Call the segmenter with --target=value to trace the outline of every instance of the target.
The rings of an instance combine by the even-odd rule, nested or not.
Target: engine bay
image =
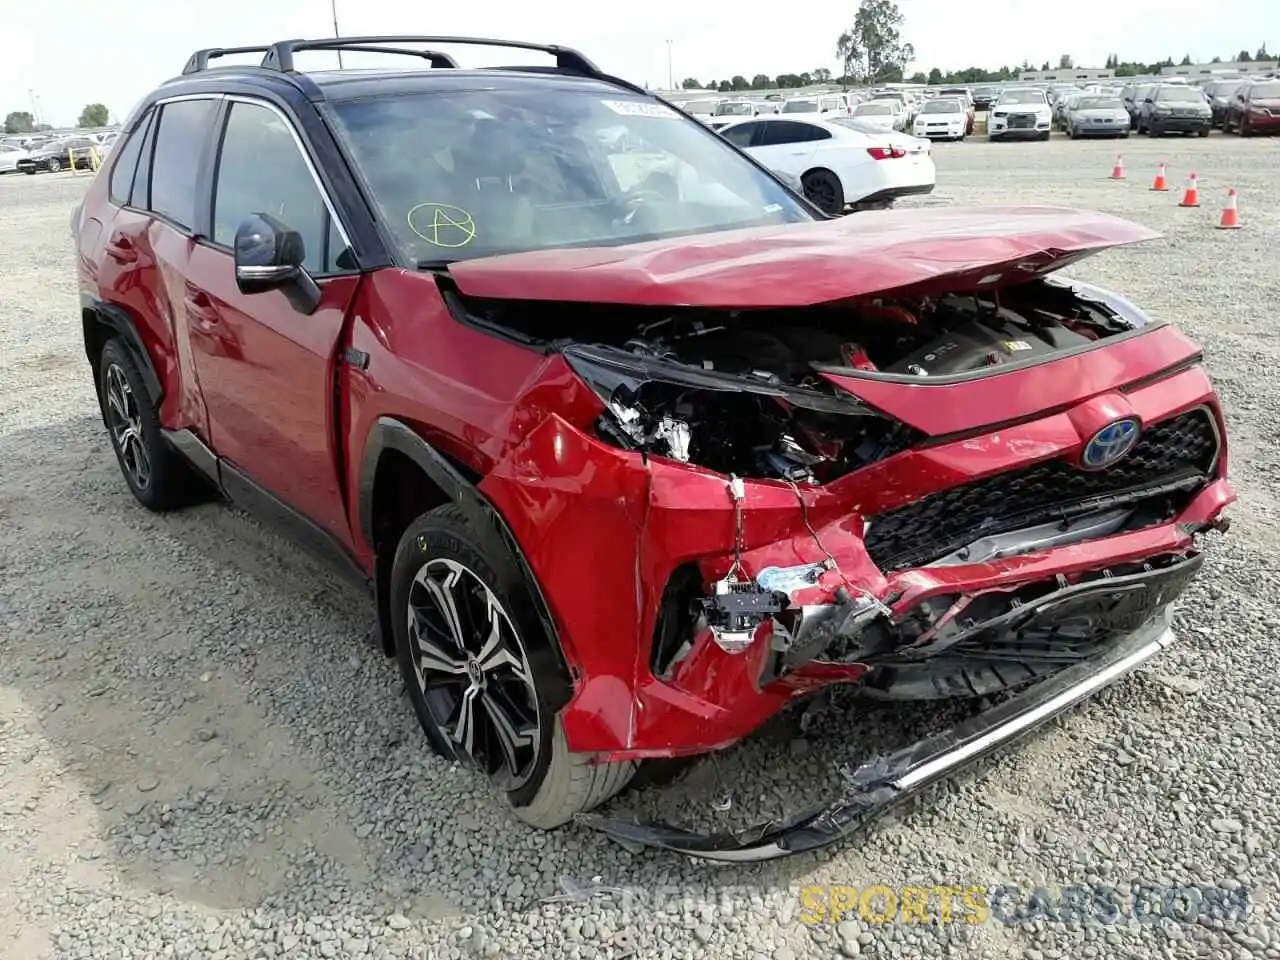
[[[916,431],[876,413],[826,379],[822,372],[927,378],[981,375],[1086,347],[1101,339],[1133,330],[1137,324],[1104,302],[1080,294],[1064,281],[1036,279],[1002,290],[897,299],[879,298],[786,309],[732,310],[642,307],[574,302],[468,301],[464,308],[471,319],[561,352],[600,395],[608,410],[596,427],[611,442],[733,475],[820,484],[912,446],[921,439]]]
[[[766,317],[743,312],[726,317],[670,316],[642,326],[621,347],[639,355],[760,380],[819,388],[816,366],[841,367],[858,371],[928,377],[964,374],[1009,363],[1029,361],[1088,345],[1098,338],[1131,329],[1112,314],[1078,302],[1065,311],[1023,303],[1007,304],[1007,299],[949,294],[938,298],[909,301],[875,300],[837,310],[816,307],[792,318]]]

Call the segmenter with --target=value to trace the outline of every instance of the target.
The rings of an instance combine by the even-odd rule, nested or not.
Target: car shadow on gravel
[[[545,834],[518,823],[480,775],[429,754],[392,661],[377,646],[371,602],[234,509],[214,503],[159,517],[135,505],[119,475],[97,417],[85,416],[58,425],[0,435],[0,703],[33,744],[9,771],[10,781],[26,778],[35,802],[19,811],[56,859],[93,866],[93,876],[216,908],[263,908],[308,915],[338,910],[432,918],[502,915],[564,892],[562,884],[600,878],[641,889],[662,883],[785,888],[808,876],[827,856],[808,854],[766,865],[717,869],[661,852],[630,853],[597,833],[574,826]],[[937,723],[937,710],[848,706],[836,700],[799,734],[799,713],[790,710],[744,744],[697,766],[675,786],[628,790],[609,807],[719,830],[773,817],[840,790],[840,768],[902,743]],[[730,783],[729,811],[716,809]],[[81,812],[74,830],[66,810]]]

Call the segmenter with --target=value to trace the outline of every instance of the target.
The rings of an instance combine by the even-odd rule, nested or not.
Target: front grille
[[[871,518],[864,540],[870,556],[882,570],[888,571],[927,564],[979,538],[1093,510],[1105,503],[1137,502],[1172,493],[1190,494],[1207,482],[1218,451],[1218,436],[1208,411],[1197,409],[1147,428],[1131,453],[1106,470],[1089,472],[1064,459],[1047,461],[941,491]]]
[[[1021,128],[1026,127],[1035,127],[1036,118],[1034,114],[1012,114],[1009,118],[1008,126]]]

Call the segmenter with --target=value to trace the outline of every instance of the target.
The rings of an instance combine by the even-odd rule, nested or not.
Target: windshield
[[[679,103],[680,108],[686,112],[692,114],[699,114],[710,115],[714,113],[715,109],[718,105],[719,101],[714,99],[698,99],[700,100],[684,101]]]
[[[881,101],[864,103],[857,106],[854,111],[854,116],[881,116],[892,115],[893,111],[892,107],[889,102]]]
[[[799,113],[818,112],[818,106],[816,100],[791,100],[784,103],[781,113]]]
[[[1020,104],[1042,104],[1046,103],[1044,95],[1040,90],[1009,90],[1002,92],[997,105]]]
[[[829,122],[863,133],[877,137],[881,140],[885,139],[888,132],[885,128],[865,120],[860,120],[855,117],[842,116],[832,118]]]
[[[1249,89],[1249,95],[1252,100],[1268,99],[1280,99],[1280,82],[1271,82],[1267,83],[1259,83],[1252,85]]]
[[[1203,103],[1205,99],[1204,95],[1196,88],[1185,86],[1165,86],[1157,90],[1155,99],[1164,102],[1180,102]]]
[[[936,99],[925,103],[921,111],[923,113],[956,113],[965,112],[964,108],[958,100],[946,99]]]
[[[753,105],[749,103],[731,103],[719,103],[715,110],[715,116],[749,116],[753,115],[754,111]]]
[[[554,247],[611,245],[741,227],[811,220],[812,216],[787,190],[712,132],[653,99],[543,89],[455,91],[365,98],[330,104],[327,115],[406,255],[415,262],[451,260]]]
[[[1117,98],[1087,97],[1080,100],[1077,105],[1077,109],[1082,111],[1095,110],[1124,110],[1123,103]]]

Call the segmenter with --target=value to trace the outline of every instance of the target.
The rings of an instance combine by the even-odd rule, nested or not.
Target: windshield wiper
[[[424,259],[415,261],[415,267],[420,270],[447,270],[448,266],[458,261],[458,258],[436,258],[434,259]]]

